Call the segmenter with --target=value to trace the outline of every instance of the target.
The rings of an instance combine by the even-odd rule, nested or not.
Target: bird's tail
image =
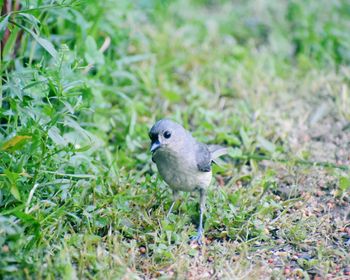
[[[218,145],[208,145],[208,148],[211,154],[211,159],[216,163],[217,163],[216,160],[220,157],[229,153],[229,148]]]

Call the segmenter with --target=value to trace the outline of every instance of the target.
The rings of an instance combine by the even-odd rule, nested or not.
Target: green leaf
[[[18,189],[16,185],[14,184],[12,185],[11,186],[10,191],[11,193],[16,199],[20,201],[21,199],[21,197]]]
[[[11,60],[11,54],[13,51],[16,41],[18,33],[21,30],[17,27],[15,27],[11,29],[10,36],[9,36],[3,49],[3,56],[5,59],[6,60]]]
[[[346,177],[345,178],[344,176],[340,178],[339,183],[339,189],[343,192],[347,191],[348,188],[349,190],[350,186],[350,178]]]
[[[104,62],[104,57],[102,53],[98,50],[97,45],[93,37],[89,36],[88,36],[85,42],[85,49],[86,47],[85,57],[86,61],[90,64],[103,64]]]
[[[34,36],[33,36],[36,41],[51,55],[54,59],[57,59],[58,55],[58,54],[52,43],[49,41],[36,35]]]
[[[20,193],[17,187],[17,181],[19,177],[19,174],[15,172],[9,171],[11,170],[6,169],[4,172],[5,176],[9,182],[10,188],[10,192],[17,200],[21,200],[21,199]]]
[[[27,140],[33,138],[30,136],[22,136],[16,135],[18,136],[15,136],[3,144],[0,150],[7,150],[11,149],[14,150],[18,150],[20,148],[20,144],[24,143]]]
[[[35,29],[35,30],[39,30],[39,26],[37,26],[41,23],[40,22],[36,17],[31,14],[25,13],[18,13],[17,15],[22,17],[27,21],[32,24]]]
[[[34,218],[35,217],[31,215],[24,212],[20,210],[17,209],[11,213],[14,215],[29,227],[27,227],[28,231],[29,231],[33,233],[33,238],[26,244],[26,248],[30,249],[40,238],[41,234],[40,228],[40,224],[38,220]]]
[[[257,140],[261,147],[265,149],[267,151],[272,153],[276,150],[276,146],[271,142],[265,138],[261,136],[259,136],[258,135]]]
[[[250,147],[251,141],[244,128],[241,128],[240,130],[240,134],[244,147],[248,148]]]
[[[56,61],[58,57],[58,53],[51,42],[41,37],[31,30],[24,26],[20,24],[16,23],[16,25],[17,25],[31,35],[37,42],[40,46],[41,45]]]
[[[181,95],[175,92],[176,91],[172,91],[168,90],[170,91],[164,91],[163,94],[169,101],[173,102],[177,102],[181,100]]]
[[[241,149],[239,148],[231,148],[233,149],[229,149],[229,155],[233,158],[238,158],[244,155],[243,154],[243,153]]]
[[[16,216],[16,217],[20,219],[24,222],[32,224],[36,226],[39,226],[40,224],[33,216],[24,212],[19,210],[14,210],[12,214]]]
[[[88,151],[91,147],[91,145],[86,145],[80,148],[76,149],[77,152],[83,152]]]
[[[66,140],[60,135],[60,133],[59,129],[55,126],[49,129],[48,134],[48,135],[53,142],[58,145],[66,146],[68,144]]]
[[[229,194],[228,197],[228,198],[232,205],[236,205],[240,198],[240,192],[236,191],[238,192],[234,192],[233,194]]]

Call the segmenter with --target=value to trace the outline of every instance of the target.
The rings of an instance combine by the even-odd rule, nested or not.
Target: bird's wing
[[[195,152],[196,157],[196,161],[198,170],[204,172],[210,172],[211,170],[211,165],[212,159],[211,154],[207,146],[207,145],[200,143],[197,142],[196,145],[196,154]]]

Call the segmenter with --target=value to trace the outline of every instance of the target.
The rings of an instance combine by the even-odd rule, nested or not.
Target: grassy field
[[[0,115],[0,279],[330,279],[350,279],[350,44],[350,4],[347,0],[233,1],[192,0],[84,1],[21,1],[20,10],[3,8],[12,1],[1,0],[3,11],[0,23],[1,52]],[[171,192],[158,175],[149,152],[148,130],[156,120],[165,117],[174,119],[191,131],[199,141],[232,147],[230,155],[224,158],[222,166],[214,166],[214,177],[209,193],[205,218],[205,244],[201,247],[189,243],[189,237],[195,233],[198,217],[198,196],[184,193],[168,220],[166,214],[172,202]]]

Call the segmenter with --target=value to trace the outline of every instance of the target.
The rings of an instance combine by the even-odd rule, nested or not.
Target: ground
[[[12,32],[2,50],[0,106],[0,278],[15,279],[350,279],[350,197],[350,70],[349,3],[345,1],[266,1],[212,1],[208,0],[174,1],[89,1],[22,2],[22,12],[1,17],[0,34],[6,37],[5,26]],[[213,180],[208,194],[203,247],[190,242],[198,222],[198,194],[183,193],[168,219],[166,214],[172,202],[171,192],[159,176],[149,151],[148,131],[155,121],[166,116],[184,125],[201,142],[231,147],[230,154],[213,167]]]

